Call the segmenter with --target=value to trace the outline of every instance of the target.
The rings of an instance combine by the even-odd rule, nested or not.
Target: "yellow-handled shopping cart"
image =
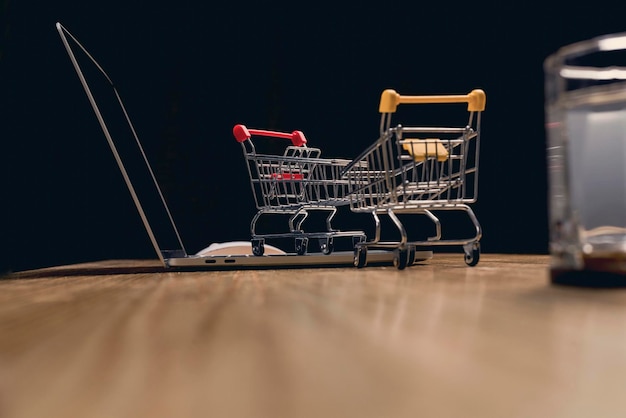
[[[376,228],[373,239],[356,243],[354,265],[361,268],[366,265],[368,247],[395,251],[394,264],[401,270],[411,264],[417,247],[451,246],[458,245],[463,247],[466,265],[473,266],[479,262],[482,229],[470,205],[477,200],[481,117],[487,99],[483,90],[476,89],[465,95],[405,96],[387,88],[381,95],[379,110],[381,117],[379,138],[343,169],[343,176],[350,184],[349,202],[351,210],[356,213],[372,213]],[[391,120],[399,105],[412,104],[430,104],[438,106],[452,103],[467,103],[467,112],[462,125],[450,127],[407,126],[399,124],[392,126]],[[464,211],[469,217],[476,232],[470,238],[443,239],[441,221],[436,215],[437,211]],[[427,239],[411,241],[398,214],[413,214],[424,215],[435,224],[435,234]],[[399,231],[400,239],[396,241],[382,241],[381,236],[381,222],[379,217],[384,214],[388,216]]]

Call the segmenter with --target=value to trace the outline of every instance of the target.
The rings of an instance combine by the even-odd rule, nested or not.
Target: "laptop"
[[[278,248],[266,245],[266,251],[261,255],[254,255],[251,250],[251,242],[235,241],[228,243],[214,243],[195,253],[188,253],[154,172],[120,96],[111,79],[87,49],[60,23],[56,23],[56,28],[81,83],[119,168],[158,258],[166,269],[205,270],[281,268],[341,267],[354,266],[354,251],[334,251],[329,254],[310,252],[303,254],[285,252]],[[367,265],[378,265],[393,264],[394,254],[390,251],[368,251]],[[416,251],[415,261],[423,261],[432,258],[432,251]]]

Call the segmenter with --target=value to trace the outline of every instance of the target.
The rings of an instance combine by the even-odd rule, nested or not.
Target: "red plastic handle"
[[[238,124],[233,127],[233,133],[237,142],[242,142],[249,139],[253,135],[272,137],[287,139],[291,140],[292,144],[295,146],[301,146],[306,145],[307,141],[302,131],[293,131],[292,133],[288,133],[265,130],[249,129],[244,125]]]

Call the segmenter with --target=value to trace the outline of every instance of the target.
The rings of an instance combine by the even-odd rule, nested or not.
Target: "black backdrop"
[[[0,53],[0,118],[2,210],[0,267],[5,271],[112,258],[151,258],[155,255],[54,27],[59,20],[95,54],[117,84],[143,141],[153,147],[152,161],[163,177],[164,187],[189,251],[197,251],[211,242],[249,239],[248,223],[255,211],[239,144],[234,141],[230,130],[236,122],[259,128],[304,131],[312,145],[319,146],[327,156],[352,157],[378,136],[378,101],[382,89],[393,88],[402,94],[466,93],[480,87],[488,94],[483,123],[479,201],[474,207],[485,233],[481,244],[484,252],[546,253],[547,249],[545,143],[543,123],[543,59],[562,45],[598,35],[626,30],[622,17],[625,7],[602,2],[602,8],[557,2],[548,3],[504,2],[477,3],[456,1],[343,4],[231,1],[227,3],[147,1],[112,1],[96,3],[74,0],[56,2],[4,0],[1,4]]]

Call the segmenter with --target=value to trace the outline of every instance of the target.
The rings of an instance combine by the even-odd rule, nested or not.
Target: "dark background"
[[[378,136],[378,100],[383,89],[392,88],[403,94],[464,94],[477,87],[486,90],[487,106],[483,121],[479,201],[473,207],[484,229],[483,252],[546,253],[547,247],[545,144],[543,121],[543,59],[562,45],[599,35],[626,30],[623,3],[571,4],[560,2],[366,2],[362,4],[231,1],[227,3],[146,1],[84,1],[2,0],[0,12],[0,118],[2,210],[0,269],[10,271],[109,258],[151,258],[155,255],[118,170],[54,27],[59,20],[90,49],[116,83],[145,146],[149,148],[188,250],[194,252],[213,242],[249,239],[248,224],[255,211],[241,150],[231,135],[233,124],[284,131],[303,130],[312,145],[320,147],[326,156],[354,157]]]

